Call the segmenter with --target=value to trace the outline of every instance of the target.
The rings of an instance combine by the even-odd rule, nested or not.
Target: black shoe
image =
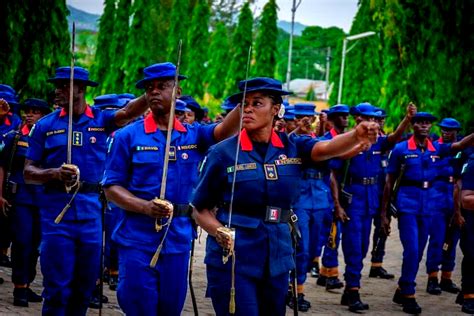
[[[326,276],[320,275],[317,280],[316,283],[317,285],[325,287],[327,282],[327,278],[328,279]]]
[[[16,306],[23,307],[27,307],[29,306],[28,301],[28,289],[26,288],[15,288],[13,292],[13,298],[14,296],[13,305]]]
[[[318,262],[314,262],[312,265],[310,272],[311,273],[311,277],[316,278],[318,278],[320,275],[320,271],[319,264]]]
[[[474,314],[474,299],[464,299],[464,303],[462,305],[462,312],[466,313],[467,314]]]
[[[298,293],[297,298],[298,311],[305,312],[307,312],[311,306],[311,303],[308,301],[304,299],[304,294],[302,293]],[[286,297],[286,305],[292,309],[293,309],[294,306],[293,295],[289,290]]]
[[[89,303],[89,307],[93,309],[99,309],[101,305],[101,301],[102,303],[103,304],[108,303],[108,297],[104,295],[100,295],[100,286],[98,285],[97,284],[96,288],[93,293]]]
[[[451,293],[456,294],[460,292],[460,288],[450,279],[444,279],[442,278],[440,283],[439,285],[442,291],[448,292]]]
[[[10,259],[7,255],[3,254],[1,255],[0,256],[0,266],[2,266],[6,267],[11,268],[12,266]]]
[[[27,288],[27,296],[28,302],[38,303],[43,301],[42,296],[37,294],[32,290],[29,288]]]
[[[0,284],[3,284],[4,283],[4,279],[0,277]]]
[[[408,314],[421,314],[422,310],[423,309],[419,306],[414,297],[410,298],[404,297],[403,300],[403,312],[407,313]]]
[[[344,291],[344,292],[341,298],[341,305],[347,306],[349,307],[349,311],[353,312],[357,312],[369,309],[369,305],[362,302],[360,298],[359,292],[356,290],[353,290],[349,291]]]
[[[464,301],[464,296],[462,292],[463,291],[460,291],[457,296],[455,302],[455,303],[459,305],[463,305]]]
[[[116,291],[118,283],[118,275],[110,275],[109,278],[109,289],[112,291]]]
[[[326,290],[331,290],[343,288],[344,286],[343,282],[342,282],[336,277],[328,277],[326,281]]]
[[[428,279],[427,288],[427,292],[432,295],[440,295],[442,291],[439,285],[438,280],[436,277],[431,277]]]
[[[404,299],[403,295],[401,293],[400,289],[397,289],[392,299],[393,302],[397,304],[402,305],[404,301],[403,299]]]
[[[383,267],[371,267],[369,275],[369,277],[374,278],[388,279],[392,279],[395,277],[394,274],[391,274],[386,271]]]

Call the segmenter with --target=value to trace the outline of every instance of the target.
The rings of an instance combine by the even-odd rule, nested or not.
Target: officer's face
[[[428,136],[432,125],[431,122],[430,122],[426,120],[421,120],[423,121],[417,121],[413,123],[413,129],[415,136],[419,136],[426,137]]]
[[[187,111],[189,112],[185,112],[184,117],[184,122],[190,124],[192,124],[195,120],[195,113],[192,111]]]
[[[248,92],[246,96],[242,119],[243,127],[248,131],[252,131],[264,128],[269,126],[271,127],[273,123],[273,119],[278,112],[280,105],[278,104],[274,104],[272,99],[266,95],[259,92]]]
[[[457,137],[457,130],[453,129],[449,129],[443,128],[441,130],[442,137],[444,142],[447,143],[451,143],[456,141]]]
[[[176,110],[175,113],[175,117],[178,121],[183,122],[184,122],[185,117],[185,113],[184,111],[180,111]]]
[[[145,87],[146,93],[145,91],[146,98],[151,110],[155,115],[159,115],[168,114],[170,110],[173,90],[174,80],[162,79],[156,79],[146,83]],[[176,99],[181,95],[181,88],[178,87],[177,92]]]
[[[377,118],[376,121],[379,125],[381,130],[383,129],[385,122],[385,118]]]
[[[349,120],[348,118],[348,114],[336,114],[331,116],[331,119],[336,127],[340,129],[344,129],[348,127]]]
[[[296,125],[296,121],[294,120],[290,120],[286,121],[286,132],[289,133],[293,131],[294,129],[295,131]]]
[[[54,101],[55,105],[65,108],[67,110],[69,104],[69,100],[70,82],[67,80],[63,80],[55,82],[55,89],[54,93],[55,93]],[[73,87],[73,104],[76,104],[83,94],[85,87],[81,85],[74,82]]]
[[[34,109],[30,108],[25,111],[25,122],[28,127],[31,127],[44,115],[42,111],[38,109]]]

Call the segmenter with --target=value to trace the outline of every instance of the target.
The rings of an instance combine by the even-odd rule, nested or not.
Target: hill
[[[92,31],[97,32],[99,25],[99,21],[100,15],[93,14],[89,13],[68,5],[67,7],[70,12],[67,18],[70,28],[73,20],[76,24],[76,28],[79,30],[88,30]]]
[[[280,28],[289,34],[291,31],[291,22],[281,20],[279,21],[278,22],[278,27]],[[302,24],[298,22],[295,22],[294,27],[294,35],[301,36],[301,35],[303,31],[307,26]]]

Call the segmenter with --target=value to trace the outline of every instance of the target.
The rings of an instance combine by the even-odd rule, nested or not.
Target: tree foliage
[[[178,52],[178,45],[180,39],[183,44],[182,53],[183,58],[188,51],[187,44],[188,29],[190,24],[189,14],[189,10],[190,4],[189,0],[174,0],[172,8],[171,15],[170,27],[167,39],[167,61],[170,61],[176,64],[177,60]]]
[[[194,96],[200,98],[204,95],[204,81],[206,70],[205,64],[208,59],[209,37],[209,31],[208,33],[210,12],[207,0],[200,0],[195,8],[190,29],[188,35],[188,49],[185,60],[186,60],[186,73],[190,79],[184,82],[184,86],[186,93]]]
[[[255,44],[255,67],[253,70],[253,74],[257,76],[274,77],[276,64],[277,43],[278,33],[277,23],[278,19],[277,12],[278,7],[275,0],[269,0],[264,6],[261,18],[258,27],[258,33]]]
[[[227,29],[223,22],[219,22],[216,26],[215,30],[211,38],[211,42],[209,50],[209,60],[206,74],[207,90],[210,94],[217,98],[221,98],[224,96],[225,88],[225,80],[227,73],[227,67],[224,66],[228,63],[229,45],[228,34],[229,34]]]
[[[249,3],[247,1],[241,9],[237,26],[233,35],[230,53],[231,58],[230,61],[230,65],[226,79],[226,88],[227,94],[234,92],[236,90],[238,82],[245,79],[246,73],[248,54],[249,48],[252,44],[253,18]]]

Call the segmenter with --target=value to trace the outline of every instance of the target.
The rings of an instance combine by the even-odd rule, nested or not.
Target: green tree
[[[112,49],[112,39],[115,29],[116,0],[104,0],[104,12],[100,18],[97,48],[93,67],[91,70],[91,76],[96,80],[101,81],[102,85],[96,90],[100,94],[110,93],[114,87],[106,78],[111,70],[110,68],[111,62],[111,56],[115,55]]]
[[[204,84],[203,76],[206,72],[205,64],[208,58],[209,38],[209,31],[208,33],[210,12],[207,0],[199,0],[194,12],[191,27],[188,34],[188,51],[185,59],[187,62],[186,73],[190,79],[184,82],[185,91],[191,95],[201,98],[204,94]]]
[[[111,51],[114,58],[110,60],[111,64],[107,73],[106,79],[106,86],[109,87],[109,91],[119,93],[128,91],[129,88],[124,86],[125,72],[123,68],[123,62],[125,58],[125,48],[128,41],[129,23],[131,7],[131,0],[119,0],[115,17],[115,25],[114,32],[112,36]]]
[[[254,76],[274,77],[276,64],[277,44],[278,31],[277,24],[278,17],[277,14],[277,6],[275,0],[269,0],[264,6],[261,18],[258,27],[258,33],[255,45],[255,67],[253,71]]]
[[[170,61],[176,64],[177,60],[178,52],[178,45],[180,39],[183,43],[182,52],[182,57],[184,57],[187,52],[187,39],[188,33],[189,21],[188,17],[190,4],[188,0],[174,0],[171,13],[170,29],[168,34],[167,43],[167,61]]]
[[[227,68],[222,66],[228,62],[229,44],[227,29],[223,22],[216,24],[216,28],[211,38],[211,42],[209,50],[209,60],[206,75],[207,91],[216,98],[221,98],[224,96],[225,88],[225,78],[227,74]]]
[[[236,91],[238,82],[245,79],[246,75],[247,61],[249,48],[252,44],[253,18],[249,3],[246,1],[240,12],[238,23],[233,36],[230,54],[231,57],[229,70],[226,79],[226,93],[228,94]]]

